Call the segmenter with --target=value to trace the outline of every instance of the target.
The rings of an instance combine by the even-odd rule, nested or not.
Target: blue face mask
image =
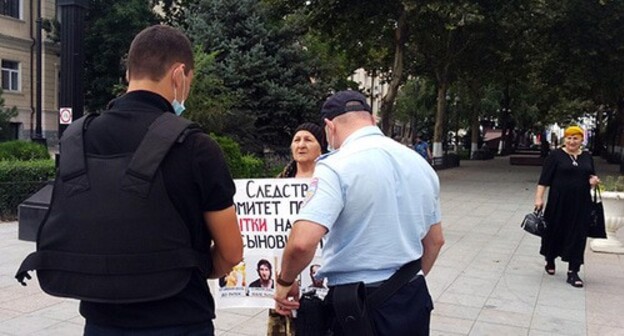
[[[174,110],[175,114],[179,116],[185,111],[184,100],[181,101],[181,102],[177,100],[177,91],[174,85],[174,99],[172,103],[172,106]],[[183,88],[185,87],[185,83],[186,77],[185,75],[183,78]]]
[[[326,138],[327,142],[327,151],[329,152],[333,152],[335,149],[332,144],[331,141],[329,133],[327,130],[329,129],[326,126],[325,133],[327,134]]]
[[[176,115],[180,116],[185,110],[184,101],[180,102],[176,99],[174,99],[174,100],[172,103],[173,108]]]

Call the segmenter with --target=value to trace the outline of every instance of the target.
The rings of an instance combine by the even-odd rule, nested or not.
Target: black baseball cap
[[[345,91],[340,91],[327,98],[321,109],[321,116],[323,120],[326,118],[330,120],[344,113],[356,111],[366,111],[372,114],[372,110],[369,104],[368,104],[364,95],[357,91],[351,90],[343,90]]]

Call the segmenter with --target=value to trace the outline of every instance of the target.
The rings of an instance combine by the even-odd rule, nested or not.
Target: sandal
[[[547,274],[552,275],[556,274],[555,273],[555,265],[554,260],[552,261],[547,261],[545,266],[545,270]]]
[[[584,285],[584,284],[581,278],[579,277],[577,272],[568,272],[567,275],[567,283],[571,284],[574,287],[578,288],[582,288]]]

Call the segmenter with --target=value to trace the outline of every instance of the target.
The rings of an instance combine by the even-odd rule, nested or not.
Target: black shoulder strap
[[[405,285],[413,278],[414,278],[421,269],[421,259],[417,259],[404,265],[367,298],[371,307],[378,307]]]
[[[186,130],[194,124],[189,120],[176,116],[171,113],[162,113],[150,126],[145,136],[133,156],[122,181],[122,190],[124,190],[135,193],[142,197],[147,197],[153,179],[162,161],[173,145],[179,138],[182,139],[186,136]]]
[[[81,118],[72,123],[65,131],[60,141],[59,176],[68,188],[67,192],[71,194],[89,189],[89,182],[86,173],[86,164],[84,148],[84,131],[88,125],[98,114],[92,113]]]

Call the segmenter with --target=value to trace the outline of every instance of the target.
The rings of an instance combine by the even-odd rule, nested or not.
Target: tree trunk
[[[395,49],[394,62],[392,72],[392,79],[389,84],[387,93],[382,99],[380,111],[381,113],[381,129],[387,136],[391,131],[391,126],[394,103],[399,87],[402,83],[403,72],[404,68],[404,60],[405,44],[407,37],[407,12],[403,7],[395,33],[394,41],[395,43]]]
[[[437,74],[438,83],[437,94],[437,107],[435,124],[434,128],[433,147],[433,152],[432,154],[434,158],[438,157],[442,157],[443,153],[442,148],[442,143],[444,128],[444,126],[446,119],[445,113],[446,109],[446,95],[448,84],[447,74],[447,70],[445,67],[442,71]]]
[[[475,153],[478,149],[478,142],[480,130],[479,127],[480,126],[479,121],[479,114],[475,112],[474,112],[472,121],[471,130],[471,152],[470,157],[473,158]]]
[[[600,156],[602,152],[603,146],[603,138],[602,140],[603,135],[602,133],[603,123],[604,105],[601,104],[597,109],[596,116],[596,126],[594,132],[594,138],[592,151],[593,155]]]

